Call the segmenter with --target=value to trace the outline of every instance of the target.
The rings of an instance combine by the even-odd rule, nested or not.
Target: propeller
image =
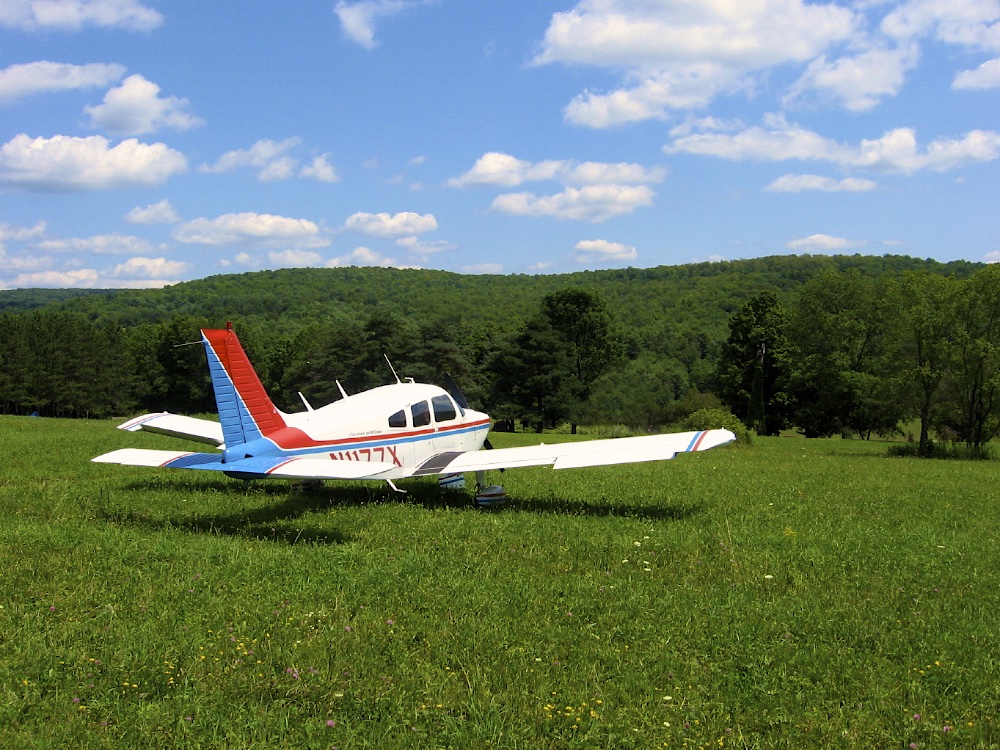
[[[471,409],[470,404],[459,386],[449,373],[445,372],[445,385],[446,389],[450,394],[458,405],[464,409]],[[484,442],[483,447],[489,450],[494,449],[487,436]]]

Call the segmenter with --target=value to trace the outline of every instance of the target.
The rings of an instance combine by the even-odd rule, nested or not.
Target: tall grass
[[[884,446],[837,440],[758,439],[751,450],[722,449],[665,463],[561,472],[530,468],[498,475],[512,500],[502,511],[477,512],[467,496],[441,494],[432,481],[411,482],[404,497],[376,484],[332,483],[316,493],[294,494],[281,483],[249,484],[212,476],[90,464],[89,457],[123,445],[167,446],[167,439],[116,432],[112,423],[0,418],[0,747],[463,748],[805,748],[997,747],[1000,678],[997,656],[999,469],[993,462],[893,461],[880,456]],[[534,436],[495,435],[500,445],[539,439]]]

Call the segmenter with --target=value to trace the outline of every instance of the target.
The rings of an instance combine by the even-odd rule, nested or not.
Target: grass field
[[[89,457],[120,446],[171,447],[167,438],[115,431],[112,423],[0,417],[0,747],[229,748],[1000,748],[1000,463],[885,459],[885,444],[835,440],[759,439],[751,448],[726,448],[665,463],[561,472],[531,468],[502,475],[512,501],[502,511],[477,511],[467,496],[442,495],[431,480],[407,484],[410,494],[398,497],[380,485],[332,484],[313,494],[294,494],[281,482],[248,485],[214,476],[91,464]],[[498,444],[534,441],[534,436],[495,435]]]

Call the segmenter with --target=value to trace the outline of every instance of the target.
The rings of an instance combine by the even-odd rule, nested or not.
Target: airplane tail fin
[[[226,446],[231,447],[259,439],[286,427],[284,417],[269,398],[231,325],[227,324],[226,329],[202,329],[202,333],[220,420]]]

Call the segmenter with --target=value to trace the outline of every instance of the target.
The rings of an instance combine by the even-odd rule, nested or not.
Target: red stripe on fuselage
[[[363,444],[375,442],[385,442],[423,437],[431,437],[436,434],[444,434],[458,430],[488,426],[489,420],[480,421],[419,430],[342,438],[330,440],[315,440],[299,428],[287,427],[268,435],[267,438],[275,443],[281,450],[300,450],[314,448],[339,446],[350,444]]]

